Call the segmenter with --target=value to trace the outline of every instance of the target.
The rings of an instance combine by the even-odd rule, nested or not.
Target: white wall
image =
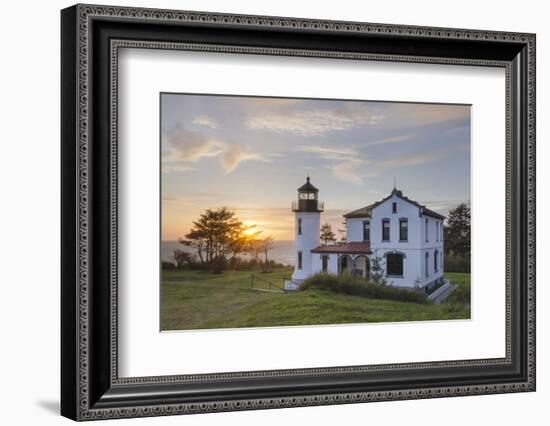
[[[346,235],[347,241],[352,242],[358,242],[363,241],[363,222],[370,219],[367,218],[349,218],[345,219],[346,223]]]
[[[420,208],[394,195],[373,209],[370,220],[370,238],[371,248],[375,256],[383,257],[386,252],[394,250],[405,254],[403,269],[403,278],[392,277],[387,280],[393,285],[403,287],[412,287],[416,284],[423,286],[432,282],[443,275],[442,269],[438,260],[438,271],[434,272],[433,255],[437,248],[439,254],[443,248],[442,238],[436,241],[436,223],[442,223],[437,219],[419,215]],[[346,220],[347,228],[348,241],[363,241],[363,223],[366,218],[352,218]],[[382,219],[390,219],[390,241],[382,241]],[[405,242],[400,240],[400,221],[405,217],[408,222],[408,238]],[[428,274],[426,276],[425,257],[426,250],[429,252]],[[428,222],[428,242],[426,242],[426,218]],[[393,203],[396,203],[396,213],[393,213]],[[404,194],[412,199],[414,199],[414,195]]]
[[[302,280],[306,278],[311,274],[312,268],[312,255],[311,250],[320,245],[320,213],[316,212],[299,212],[295,214],[295,228],[294,232],[295,236],[295,268],[292,277],[293,280]],[[302,268],[298,268],[298,253],[302,252]],[[301,220],[301,234],[298,234],[298,221]]]
[[[3,203],[0,212],[0,282],[3,288],[0,303],[0,321],[2,333],[2,350],[0,356],[2,422],[11,425],[39,424],[44,425],[73,424],[57,415],[59,384],[59,57],[59,9],[73,3],[59,0],[29,2],[4,2],[2,9],[2,63],[0,80],[2,116],[0,155],[0,181]],[[538,302],[538,392],[533,393],[332,406],[147,419],[105,421],[100,425],[254,425],[309,424],[322,425],[371,423],[388,425],[459,426],[478,424],[482,418],[503,426],[529,423],[535,425],[547,423],[550,392],[549,344],[550,340],[550,295],[547,284],[550,280],[550,273],[543,261],[550,256],[548,216],[550,211],[547,189],[550,185],[550,167],[538,167],[538,247],[539,265],[537,298]],[[343,19],[361,21],[501,30],[537,32],[537,53],[538,163],[544,166],[550,159],[550,125],[545,118],[549,116],[550,34],[544,2],[537,0],[514,1],[504,0],[483,2],[470,0],[446,4],[433,0],[378,2],[361,2],[350,0],[331,2],[283,0],[274,1],[224,0],[101,0],[105,4],[112,4],[305,17]]]
[[[337,254],[324,254],[312,253],[312,273],[322,272],[322,256],[328,256],[327,272],[329,273],[336,274],[338,271],[338,266],[337,262],[338,256]]]

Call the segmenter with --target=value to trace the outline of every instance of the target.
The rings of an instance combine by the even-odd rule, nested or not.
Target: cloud
[[[331,171],[333,176],[343,181],[358,185],[363,182],[360,167],[368,163],[369,161],[361,157],[361,153],[352,147],[333,147],[311,146],[296,146],[295,151],[317,154],[321,158],[334,163],[327,166]]]
[[[337,108],[327,109],[296,110],[276,111],[249,115],[245,120],[245,125],[248,129],[261,130],[266,130],[281,133],[289,133],[307,137],[324,135],[329,132],[350,130],[355,127],[365,125],[374,125],[384,119],[384,116],[369,108],[365,105],[361,106],[350,104]]]
[[[377,162],[376,166],[381,169],[386,169],[398,167],[403,167],[420,165],[430,163],[441,159],[451,154],[455,150],[449,147],[445,147],[439,149],[420,153],[408,154],[393,157]]]
[[[315,146],[306,146],[302,145],[294,148],[295,151],[311,153],[318,154],[321,158],[331,160],[347,160],[347,159],[356,157],[360,154],[353,148],[345,147],[339,148]]]
[[[250,148],[244,146],[239,144],[232,144],[228,145],[226,151],[222,154],[221,158],[222,164],[226,174],[230,173],[237,168],[237,167],[241,162],[253,160],[266,162],[269,161],[268,156],[253,152]]]
[[[214,138],[207,137],[199,133],[178,127],[163,134],[162,141],[163,157],[163,161],[176,161],[195,162],[204,157],[209,157],[216,156],[223,152],[226,145],[224,141]]]
[[[399,135],[401,136],[396,136],[388,137],[368,142],[366,143],[369,145],[378,145],[396,143],[406,141],[412,139],[414,135]]]
[[[471,108],[467,105],[456,105],[409,103],[382,103],[347,101],[330,103],[322,101],[304,103],[311,108],[306,110],[303,103],[297,108],[291,103],[287,105],[283,104],[267,110],[263,109],[252,112],[246,116],[244,123],[246,128],[254,130],[263,130],[280,133],[287,133],[307,137],[321,136],[331,132],[346,131],[363,126],[375,126],[388,129],[409,128],[448,122],[469,120]],[[405,135],[385,138],[371,143],[372,145],[399,142],[411,139],[412,135]]]
[[[416,126],[429,125],[453,121],[465,121],[470,119],[470,105],[436,104],[398,103],[393,106],[391,116],[398,117],[401,122],[409,125],[412,124]]]
[[[218,123],[212,118],[206,115],[200,115],[202,116],[197,116],[193,118],[192,123],[196,125],[212,128],[214,128],[214,129],[218,127]]]
[[[333,176],[341,180],[357,185],[361,184],[363,181],[359,173],[359,169],[364,163],[364,161],[359,159],[356,159],[343,162],[330,166]]]
[[[162,172],[165,173],[187,172],[196,170],[196,168],[189,165],[178,163],[168,163],[170,162],[164,163],[163,161],[162,168]]]
[[[163,171],[167,172],[186,171],[197,169],[188,163],[194,163],[206,157],[219,157],[222,166],[226,174],[233,172],[239,164],[245,161],[269,161],[277,154],[256,153],[250,148],[238,143],[230,143],[220,139],[207,137],[199,133],[182,128],[176,128],[163,134],[162,143],[162,153]]]

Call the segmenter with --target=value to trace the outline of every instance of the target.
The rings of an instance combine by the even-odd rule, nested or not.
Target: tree
[[[263,272],[268,272],[268,253],[274,246],[274,237],[270,235],[263,238],[256,238],[262,231],[256,233],[254,238],[249,241],[249,251],[252,256],[256,259],[261,266]],[[264,260],[262,264],[261,257],[263,254]]]
[[[268,235],[270,236],[264,237],[261,241],[261,246],[264,253],[264,261],[267,266],[268,260],[268,253],[274,246],[274,238],[272,235]]]
[[[330,224],[326,223],[321,226],[320,233],[320,238],[323,242],[324,245],[328,245],[328,243],[336,241],[336,238],[334,233]]]
[[[346,229],[347,225],[345,220],[340,224],[344,227],[338,229],[337,232],[339,233],[340,237],[338,243],[343,244],[345,244],[347,241],[347,231]]]
[[[387,282],[385,276],[385,269],[384,271],[385,264],[382,257],[378,256],[376,251],[372,257],[371,255],[370,262],[370,280],[375,284],[382,285],[386,285]]]
[[[447,220],[447,224],[444,229],[445,249],[446,254],[452,253],[453,254],[464,257],[469,257],[471,248],[470,213],[470,207],[465,203],[461,203],[456,208],[449,211],[449,215]]]
[[[173,258],[177,268],[180,268],[184,266],[182,265],[193,263],[195,260],[195,256],[191,253],[181,250],[178,249],[173,252]]]
[[[246,226],[238,219],[233,211],[224,207],[216,210],[207,209],[194,223],[190,230],[180,242],[181,244],[195,248],[200,261],[203,265],[214,266],[217,272],[224,268],[228,261],[232,260],[238,254],[246,251],[249,241],[245,231],[249,230],[253,226]]]

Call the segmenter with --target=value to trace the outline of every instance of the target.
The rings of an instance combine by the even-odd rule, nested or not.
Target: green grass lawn
[[[452,319],[470,319],[469,293],[470,275],[461,273],[447,273],[446,277],[459,286],[445,303],[438,305],[370,299],[325,291],[315,290],[281,293],[255,291],[251,289],[251,272],[237,271],[230,271],[218,274],[201,271],[165,270],[163,274],[162,293],[162,330],[175,330],[276,326],[385,322]],[[281,287],[283,278],[291,275],[292,270],[282,270],[264,274],[254,274]],[[268,284],[256,278],[255,287],[267,288]]]

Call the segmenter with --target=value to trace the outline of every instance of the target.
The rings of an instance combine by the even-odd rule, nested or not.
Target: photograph
[[[470,275],[471,105],[363,100],[295,98],[179,93],[160,93],[161,206],[161,287],[160,314],[161,331],[379,323],[410,321],[470,320]]]
[[[470,6],[443,13],[436,7],[396,7],[385,4],[327,10],[295,2],[302,10],[208,6],[205,10],[163,9],[163,4],[126,6],[84,4],[64,5],[53,26],[43,10],[35,26],[55,43],[51,52],[40,43],[28,66],[60,56],[50,74],[58,84],[29,84],[37,100],[53,101],[58,87],[60,108],[48,108],[29,125],[29,114],[23,114],[9,145],[23,148],[20,154],[6,156],[15,169],[12,175],[29,177],[29,190],[12,177],[16,216],[28,211],[33,220],[5,221],[20,247],[31,247],[21,230],[55,232],[59,246],[58,257],[32,269],[57,271],[61,292],[42,285],[35,286],[41,297],[26,298],[30,286],[20,285],[20,272],[30,268],[23,250],[8,244],[20,262],[7,288],[26,290],[9,300],[38,300],[27,328],[13,327],[18,343],[30,340],[16,355],[33,354],[42,341],[58,343],[39,368],[49,376],[36,380],[37,410],[58,410],[62,416],[77,421],[195,415],[214,420],[231,415],[237,424],[281,422],[274,409],[310,407],[330,425],[354,411],[368,409],[368,419],[437,423],[460,411],[457,424],[471,423],[491,403],[500,423],[519,423],[549,395],[540,394],[536,339],[541,321],[537,321],[537,190],[547,187],[536,178],[537,76],[545,75],[537,50],[550,34],[542,16],[527,6],[498,14],[490,7],[472,15]],[[33,171],[45,165],[53,179],[51,196]],[[39,130],[35,150],[20,142],[22,129]],[[36,205],[52,207],[53,228],[36,211]],[[61,149],[50,149],[48,129],[59,133]],[[21,303],[10,303],[9,317],[22,320]],[[23,169],[19,160],[39,151],[36,164]],[[14,106],[29,104],[17,83]],[[60,307],[60,316],[46,320],[51,307]],[[16,403],[14,417],[31,411]],[[16,375],[10,389],[27,382]],[[57,337],[38,329],[53,326]],[[311,419],[304,409],[293,410]],[[39,339],[21,339],[29,333]]]

